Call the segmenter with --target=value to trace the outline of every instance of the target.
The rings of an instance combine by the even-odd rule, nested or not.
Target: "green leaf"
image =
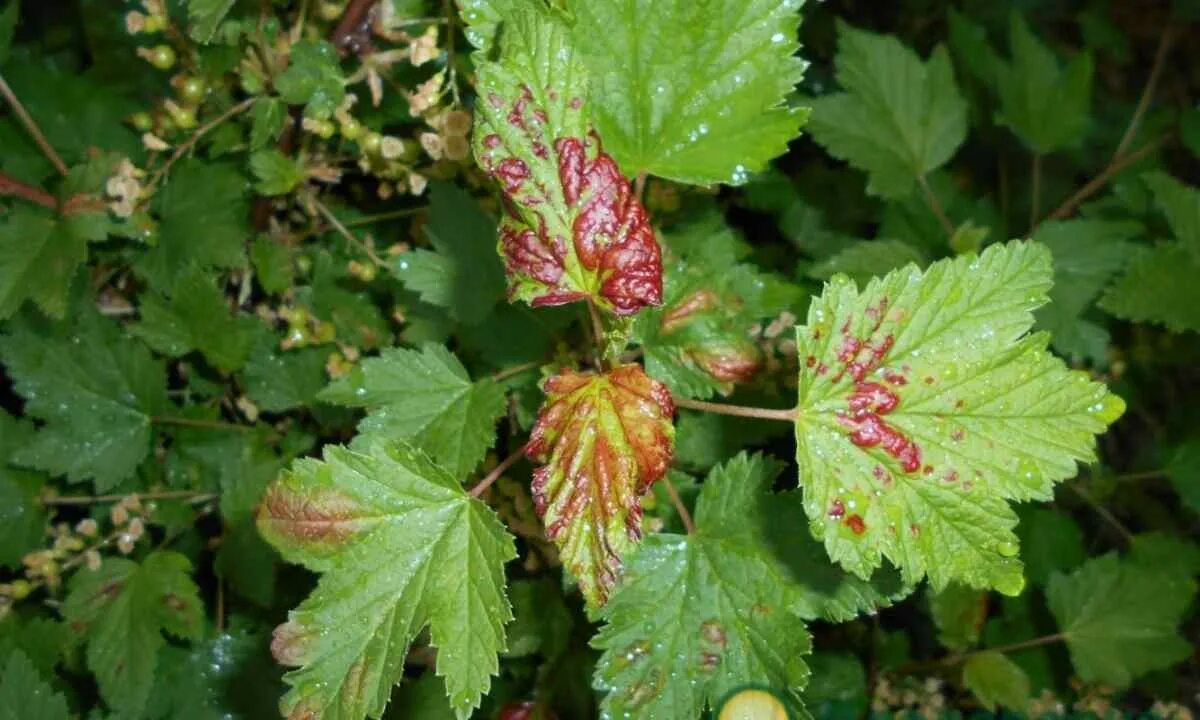
[[[939,643],[950,650],[961,651],[966,650],[978,644],[987,615],[987,594],[971,588],[952,583],[939,592],[928,595],[931,616],[937,628]]]
[[[1081,564],[1086,557],[1082,530],[1070,515],[1051,508],[1033,507],[1020,512],[1021,520],[1017,530],[1025,564],[1025,577],[1035,586],[1044,587],[1054,573],[1069,571]]]
[[[1000,707],[1019,712],[1023,711],[1031,696],[1030,681],[1027,675],[1017,664],[1001,653],[993,651],[987,651],[970,655],[963,667],[963,685],[972,692],[987,711],[993,711]]]
[[[163,187],[156,193],[158,214],[161,219],[158,245],[144,253],[137,266],[157,290],[169,293],[179,275],[193,265],[197,267],[240,268],[245,265],[244,244],[250,233],[248,223],[250,212],[246,198],[247,186],[246,178],[236,167],[223,163],[207,163],[197,160],[185,160],[176,164]]]
[[[269,148],[252,153],[249,162],[251,170],[257,180],[256,188],[259,193],[266,196],[286,195],[304,181],[304,171],[297,161],[274,148]]]
[[[28,444],[34,436],[32,423],[15,419],[0,409],[0,565],[15,570],[23,568],[21,560],[25,553],[42,545],[47,519],[45,509],[40,502],[40,495],[45,480],[40,474],[19,470],[8,465],[18,450]]]
[[[16,651],[9,658],[0,677],[0,720],[68,720],[67,702],[62,695],[54,691],[53,687],[44,680],[24,653]]]
[[[1034,309],[1045,303],[1051,277],[1050,251],[1034,243],[1013,242],[937,263],[922,272],[911,266],[871,282],[861,293],[850,279],[837,275],[809,308],[807,324],[797,329],[798,356],[801,360],[797,428],[797,457],[811,529],[837,563],[865,579],[887,557],[911,584],[927,574],[936,592],[952,581],[1016,595],[1024,585],[1013,527],[1017,519],[1007,500],[1050,499],[1055,482],[1076,474],[1076,462],[1094,459],[1094,436],[1123,413],[1124,403],[1082,372],[1071,371],[1046,351],[1047,335],[1028,335]]]
[[[1165,469],[1167,476],[1179,497],[1182,501],[1196,513],[1200,513],[1200,439],[1193,439],[1184,443],[1173,452]]]
[[[537,653],[550,660],[556,659],[565,649],[569,641],[573,622],[572,617],[564,601],[558,582],[543,578],[535,580],[517,580],[510,584],[509,593],[513,608],[514,620],[507,629],[508,646],[503,655],[507,658],[526,657]]]
[[[195,40],[204,44],[212,41],[220,24],[235,4],[237,0],[187,0],[187,10],[190,23],[189,35]]]
[[[422,300],[436,306],[447,308],[452,317],[466,325],[477,325],[485,319],[502,296],[505,288],[503,264],[496,253],[496,221],[482,211],[474,199],[465,191],[450,183],[436,182],[431,184],[428,222],[425,228],[426,235],[436,252],[420,249],[400,255],[390,266],[407,288],[419,294]]]
[[[1162,573],[1184,577],[1195,577],[1200,574],[1200,546],[1194,542],[1159,530],[1134,536],[1130,548],[1129,560]]]
[[[309,293],[298,293],[298,298],[303,298],[316,317],[333,323],[336,328],[339,342],[346,343],[362,349],[370,349],[390,344],[391,338],[388,322],[370,296],[345,287],[351,280],[346,271],[346,262],[335,260],[331,254],[322,252],[318,254],[314,264],[312,284]]]
[[[1086,357],[1098,364],[1104,364],[1109,339],[1107,330],[1094,325],[1101,338],[1100,348],[1093,348],[1087,341],[1089,336],[1080,333],[1079,326],[1085,313],[1118,271],[1125,267],[1137,248],[1129,241],[1143,231],[1138,223],[1083,219],[1063,221],[1051,221],[1041,224],[1031,238],[1047,246],[1052,251],[1054,266],[1054,285],[1049,294],[1050,302],[1036,313],[1037,327],[1051,332],[1054,349],[1069,357]]]
[[[1200,274],[1200,261],[1193,250],[1178,242],[1163,242],[1136,254],[1128,265],[1128,269],[1105,293],[1099,302],[1101,308],[1118,317],[1133,321],[1159,324],[1174,332],[1200,332],[1200,284],[1194,281]]]
[[[66,624],[40,615],[30,616],[19,611],[9,613],[7,617],[0,621],[0,668],[13,656],[18,653],[26,655],[38,672],[52,675],[60,660],[70,647],[72,639],[70,631]]]
[[[1047,590],[1048,603],[1068,646],[1076,673],[1086,682],[1102,683],[1119,690],[1128,687],[1135,678],[1150,671],[1167,668],[1188,657],[1193,648],[1180,634],[1179,625],[1196,592],[1196,582],[1189,577],[1171,574],[1120,558],[1113,552],[1090,560],[1069,575],[1056,574],[1051,578]]]
[[[926,63],[892,36],[878,35],[838,23],[837,78],[845,92],[815,98],[808,128],[816,140],[832,155],[869,174],[868,193],[898,200],[909,193],[918,179],[945,164],[965,139],[967,126],[967,105],[956,85],[949,56],[944,47],[938,46]]]
[[[607,694],[602,704],[606,715],[692,720],[733,690],[749,684],[762,685],[798,700],[809,673],[802,657],[811,651],[809,636],[798,610],[801,590],[779,572],[779,564],[751,532],[728,520],[752,513],[764,488],[756,482],[745,488],[750,461],[741,455],[724,471],[715,471],[704,484],[696,508],[696,532],[688,535],[655,534],[625,564],[622,581],[601,613],[606,623],[591,643],[604,652],[597,666],[595,685]]]
[[[322,119],[329,118],[341,104],[345,95],[345,83],[339,65],[337,52],[329,42],[302,40],[292,46],[288,68],[275,81],[275,87],[282,99],[290,105],[305,105],[305,115]]]
[[[807,110],[788,107],[786,100],[802,77],[806,65],[798,56],[799,0],[745,3],[739,0],[696,3],[638,0],[616,3],[577,1],[569,3],[576,16],[575,37],[591,77],[593,122],[627,176],[648,173],[691,184],[744,183],[750,173],[763,170],[774,156],[782,154],[805,122]]]
[[[19,0],[9,0],[4,10],[0,12],[0,66],[7,60],[11,46],[11,43],[19,17]]]
[[[22,202],[0,221],[0,320],[13,315],[27,299],[33,301],[45,314],[61,319],[66,312],[70,288],[80,265],[87,261],[89,244],[106,239],[111,227],[105,208],[60,214]],[[72,168],[61,190],[64,197],[95,190],[99,183],[97,176],[104,172],[104,155],[92,163]]]
[[[1200,189],[1185,184],[1161,171],[1144,174],[1143,180],[1153,193],[1155,202],[1164,213],[1175,238],[1191,250],[1200,260]]]
[[[312,405],[326,384],[327,377],[325,366],[329,351],[319,348],[304,348],[281,350],[274,334],[264,334],[255,346],[242,372],[242,381],[248,397],[261,409],[270,412],[283,412]]]
[[[287,106],[278,99],[266,97],[260,97],[255,103],[250,112],[252,122],[250,138],[250,150],[258,150],[277,139],[282,132],[287,118]]]
[[[407,718],[419,718],[423,720],[454,720],[455,714],[447,705],[445,683],[434,672],[426,672],[415,680],[403,682],[393,696],[387,717],[396,720]]]
[[[449,703],[462,720],[478,705],[498,667],[497,654],[505,648],[503,626],[512,616],[504,591],[504,563],[516,556],[512,540],[490,508],[463,492],[457,479],[410,445],[378,443],[361,452],[327,446],[323,460],[300,459],[269,488],[258,515],[259,530],[285,557],[323,575],[317,588],[276,631],[272,651],[283,664],[301,666],[284,677],[292,687],[280,706],[287,715],[356,719],[381,714],[394,685],[400,680],[409,643],[428,624],[431,644],[437,650],[437,673],[446,680]]]
[[[882,239],[880,240],[858,242],[814,265],[808,272],[809,277],[826,280],[839,273],[847,275],[862,287],[875,277],[911,264],[921,267],[927,263],[922,251],[900,240]]]
[[[294,271],[290,249],[285,245],[265,235],[259,235],[251,246],[250,257],[259,283],[268,294],[279,294],[290,288],[294,278]]]
[[[138,717],[146,704],[153,681],[159,653],[164,644],[162,630],[182,639],[199,639],[204,610],[195,585],[190,578],[191,564],[185,556],[171,551],[155,551],[140,564],[123,558],[107,558],[98,570],[81,570],[71,578],[68,595],[63,605],[63,613],[68,622],[81,629],[87,640],[87,667],[96,677],[101,695],[109,707],[123,716]]]
[[[251,337],[250,333],[257,321],[242,313],[232,314],[225,294],[210,275],[194,266],[182,272],[174,285],[169,299],[158,293],[143,295],[138,309],[142,319],[131,328],[131,332],[142,339],[153,349],[167,356],[178,357],[194,350],[201,352],[210,363],[222,372],[229,373],[244,365],[249,355]]]
[[[1020,14],[1013,10],[1010,21],[1010,38],[1011,62],[999,61],[996,77],[1001,106],[999,121],[1008,126],[1037,154],[1044,154],[1079,145],[1084,138],[1089,125],[1093,63],[1090,52],[1080,52],[1063,68],[1050,50],[1035,37]]]
[[[322,401],[353,407],[368,408],[368,414],[358,427],[361,433],[408,440],[427,452],[460,481],[476,468],[494,441],[495,423],[505,412],[504,389],[488,378],[473,382],[459,360],[442,346],[426,345],[420,350],[388,348],[378,357],[365,359],[349,374],[333,382],[317,396]]]
[[[45,423],[32,440],[14,453],[14,461],[58,475],[65,475],[72,483],[92,479],[98,492],[106,492],[133,473],[151,449],[152,419],[167,407],[165,369],[141,344],[131,340],[113,323],[93,309],[85,310],[74,325],[53,327],[24,321],[10,323],[8,335],[0,336],[0,355],[17,390],[25,399],[25,413]]]
[[[186,648],[171,646],[162,650],[153,688],[144,718],[148,720],[226,720],[237,717],[269,718],[277,716],[276,697],[283,692],[278,671],[267,650],[269,639],[263,631],[250,632],[244,627],[248,624],[235,615],[231,619],[231,629]]]

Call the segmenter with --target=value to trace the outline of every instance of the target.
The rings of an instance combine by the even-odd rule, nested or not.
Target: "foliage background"
[[[490,417],[503,417],[487,470],[518,447],[541,401],[537,371],[506,374],[510,367],[569,364],[588,336],[588,320],[569,308],[536,312],[502,302],[502,270],[493,250],[495,198],[442,110],[473,104],[472,68],[461,26],[415,24],[404,39],[363,52],[413,46],[427,25],[440,28],[428,62],[375,60],[383,102],[367,102],[373,82],[356,51],[339,63],[314,53],[285,81],[271,64],[279,40],[216,42],[190,57],[187,8],[169,3],[177,36],[126,32],[128,3],[83,0],[58,4],[9,3],[0,15],[0,72],[72,171],[62,180],[10,111],[0,117],[0,173],[51,196],[105,198],[62,218],[13,191],[0,200],[0,573],[11,607],[0,622],[0,713],[18,717],[272,718],[284,687],[269,648],[271,632],[314,586],[314,575],[280,560],[251,521],[265,485],[293,460],[354,436],[361,413],[350,389],[363,359],[393,345],[450,344],[458,357],[430,370],[452,387],[441,396],[366,417],[411,437],[425,434],[464,477],[474,470],[472,443],[491,446]],[[1194,46],[1200,7],[1188,2],[830,2],[803,7],[800,39],[808,68],[790,103],[814,108],[808,127],[769,168],[738,186],[694,187],[651,178],[645,198],[657,225],[684,243],[697,220],[712,224],[747,267],[770,278],[755,340],[769,355],[765,374],[730,397],[743,405],[782,406],[795,368],[771,322],[789,327],[835,271],[860,279],[1028,234],[1038,219],[1058,215],[1033,235],[1054,250],[1057,285],[1039,319],[1060,355],[1106,381],[1130,409],[1100,441],[1100,460],[1058,488],[1053,503],[1019,507],[1027,591],[1016,598],[958,588],[936,595],[924,587],[889,608],[841,623],[815,622],[806,702],[812,715],[980,713],[997,702],[1052,716],[1072,712],[1180,717],[1200,702],[1194,579],[1199,572],[1200,440],[1197,428],[1200,230],[1200,55]],[[519,535],[520,558],[507,566],[515,615],[498,676],[476,717],[493,718],[508,703],[531,700],[562,718],[595,717],[593,625],[560,575],[523,486],[531,468],[522,462],[483,496]],[[908,158],[885,109],[836,105],[839,23],[893,36],[924,58],[944,52],[957,90],[930,80],[929,105],[962,99],[960,127],[924,128],[931,146]],[[787,426],[683,411],[677,421],[676,485],[689,503],[706,473],[744,448],[790,460],[796,451]],[[1090,672],[1060,643],[1054,586],[1067,578],[1119,600],[1101,616],[1091,657],[1119,666]],[[240,107],[181,157],[145,208],[124,219],[108,210],[122,200],[106,183],[119,157],[149,170],[143,188],[191,130]],[[427,643],[418,639],[386,717],[449,717]],[[354,121],[403,143],[402,151],[369,150],[338,115],[343,76],[360,97]],[[196,119],[162,107],[178,67],[207,81]],[[233,15],[257,27],[277,16],[281,37],[295,20],[294,2],[239,3]],[[170,152],[149,153],[133,114],[171,115]],[[136,54],[163,38],[180,49],[181,65],[162,73]],[[271,100],[240,106],[254,82],[248,56],[276,80]],[[456,73],[426,107],[409,99],[452,59]],[[305,105],[319,123],[278,141],[288,106]],[[396,1],[399,18],[448,18],[442,3]],[[338,38],[338,13],[313,2],[310,33]],[[647,513],[660,528],[682,527],[660,485]],[[427,430],[405,414],[443,402],[448,428]],[[126,584],[125,605],[96,604],[113,574]],[[1010,65],[1010,36],[1024,38],[1024,26],[1036,37]],[[82,571],[94,549],[104,556],[100,578]],[[192,2],[194,25],[223,2]],[[1153,637],[1135,652],[1125,639],[1149,628]],[[930,194],[904,174],[913,161]],[[499,374],[495,389],[468,381]],[[11,48],[3,40],[19,15]]]

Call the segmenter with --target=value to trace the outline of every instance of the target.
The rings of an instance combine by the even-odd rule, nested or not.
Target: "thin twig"
[[[1165,136],[1151,142],[1137,150],[1111,162],[1104,170],[1065,201],[1054,211],[1044,220],[1061,220],[1073,214],[1080,204],[1104,187],[1113,177],[1158,149],[1165,141]]]
[[[905,675],[929,669],[952,667],[960,664],[972,657],[987,652],[995,652],[1003,654],[1011,653],[1057,643],[1066,640],[1066,634],[1061,632],[1008,644],[982,648],[968,652],[953,654],[933,661],[915,662],[903,665],[896,669],[895,673],[899,675]]]
[[[953,237],[954,233],[954,225],[945,212],[945,210],[936,196],[924,175],[918,175],[918,181],[927,202],[942,226],[948,237]]]
[[[322,203],[314,196],[310,197],[314,206],[326,219],[332,227],[348,241],[363,251],[373,263],[380,267],[385,267],[386,263],[365,243],[352,234],[346,226]]]
[[[1041,180],[1041,154],[1035,153],[1032,158],[1031,179],[1030,216],[1028,234],[1032,234],[1037,225],[1040,212]]]
[[[52,210],[58,210],[58,203],[54,196],[44,190],[26,184],[0,172],[0,195],[14,196]]]
[[[1127,543],[1131,543],[1133,539],[1133,533],[1110,511],[1100,503],[1093,498],[1086,490],[1073,483],[1067,485],[1096,512],[1100,517],[1119,533],[1119,534]]]
[[[1166,24],[1161,35],[1151,70],[1135,111],[1112,157],[1114,161],[1123,156],[1134,139],[1151,102],[1163,69],[1165,65],[1165,61],[1174,39],[1173,25]]]
[[[201,126],[183,143],[179,145],[163,166],[158,169],[147,183],[149,185],[155,185],[180,158],[195,146],[198,141],[209,132],[232,117],[247,110],[256,102],[256,98],[249,98],[233,106],[211,121]]]
[[[468,492],[468,495],[472,497],[478,497],[525,454],[523,446],[502,461]]]
[[[44,506],[63,506],[86,505],[114,502],[119,502],[134,494],[141,500],[151,501],[159,500],[183,499],[195,503],[201,503],[219,498],[217,494],[192,491],[165,491],[158,492],[85,496],[71,496],[45,497],[41,501]]]
[[[216,421],[182,417],[160,416],[155,416],[150,419],[154,424],[167,425],[173,425],[186,427],[248,432],[253,430],[253,427],[220,421]]]
[[[343,226],[347,228],[363,226],[395,219],[411,216],[427,210],[427,204],[418,207],[395,210],[357,218],[343,222]],[[330,224],[323,224],[308,230],[297,239],[302,241],[335,228]]]
[[[67,167],[61,158],[47,140],[34,120],[26,110],[5,80],[0,75],[0,91],[13,111],[18,117],[42,152],[50,161],[61,175],[65,176],[68,172]]]
[[[498,383],[513,376],[523,373],[536,368],[542,364],[538,361],[532,361],[498,371],[491,376],[492,381]]]
[[[1135,472],[1117,475],[1113,479],[1118,482],[1138,481],[1167,476],[1167,471],[1163,469]]]
[[[777,409],[753,407],[708,402],[684,398],[676,398],[674,402],[677,407],[713,413],[742,417],[772,420],[794,423],[797,418],[797,409]]]
[[[666,475],[662,479],[668,494],[685,528],[688,535],[695,533],[695,526],[691,515],[670,479]]]

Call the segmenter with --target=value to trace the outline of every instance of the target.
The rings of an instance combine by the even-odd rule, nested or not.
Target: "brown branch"
[[[351,0],[334,29],[330,37],[331,43],[340,54],[345,55],[348,51],[356,55],[361,55],[372,50],[371,36],[376,0]]]
[[[0,172],[0,195],[14,196],[52,210],[58,210],[58,203],[54,196],[44,190],[26,184]]]
[[[987,647],[968,652],[954,654],[936,660],[930,661],[908,663],[896,669],[895,674],[904,675],[931,669],[953,667],[962,663],[974,656],[988,652],[995,652],[1003,654],[1025,650],[1065,641],[1066,634],[1060,632],[1027,640],[991,647]]]
[[[1151,70],[1135,111],[1126,130],[1113,154],[1113,160],[1123,156],[1134,139],[1154,94],[1172,44],[1174,39],[1173,26],[1166,24],[1161,35]]]
[[[157,500],[184,499],[194,503],[205,502],[219,498],[218,494],[193,491],[164,491],[162,492],[136,493],[84,496],[70,496],[48,497],[42,498],[41,503],[46,506],[61,506],[86,505],[102,503],[119,502],[131,495],[136,495],[138,499],[150,501]]]
[[[59,173],[64,176],[68,173],[67,167],[61,158],[47,140],[34,120],[26,110],[5,80],[0,75],[0,93],[5,99],[13,111],[18,117],[42,152],[50,161]]]
[[[1072,483],[1067,485],[1106,522],[1119,534],[1126,543],[1132,543],[1134,535],[1114,514],[1091,496],[1087,491],[1076,484]]]
[[[1158,149],[1165,142],[1165,136],[1151,142],[1141,148],[1118,159],[1114,159],[1104,170],[1080,189],[1043,220],[1058,220],[1067,218],[1077,210],[1078,206],[1105,186],[1113,177]]]
[[[363,251],[373,263],[380,267],[385,267],[386,263],[376,254],[372,248],[352,234],[340,220],[322,203],[314,195],[310,198],[314,207],[324,216],[331,226],[349,242]]]
[[[247,432],[252,431],[254,427],[219,421],[215,421],[191,418],[162,416],[155,416],[150,419],[154,424],[171,425],[204,429],[210,429]]]
[[[676,398],[674,402],[677,407],[713,413],[742,417],[772,420],[794,423],[798,414],[796,409],[778,409],[751,407],[701,401],[683,398]]]
[[[948,237],[953,237],[955,229],[953,224],[945,212],[945,210],[936,196],[924,175],[918,175],[918,181],[927,202],[942,226]]]
[[[478,497],[524,455],[524,445],[502,461],[468,492],[469,497]]]
[[[538,368],[542,364],[538,361],[532,361],[501,370],[495,373],[491,377],[492,381],[498,383],[513,376]]]
[[[696,529],[691,515],[679,494],[667,475],[662,478],[668,494],[685,528],[687,534],[694,534]]]

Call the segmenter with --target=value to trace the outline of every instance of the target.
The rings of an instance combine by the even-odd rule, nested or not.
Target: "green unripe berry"
[[[148,15],[144,20],[141,32],[150,34],[162,31],[165,27],[165,21],[162,16],[154,15]]]
[[[137,112],[130,117],[130,121],[134,128],[141,132],[148,132],[152,130],[153,126],[153,120],[150,114],[146,112]]]
[[[203,100],[207,89],[205,81],[201,78],[195,77],[185,77],[179,86],[179,96],[186,102],[193,104],[197,104]]]
[[[14,600],[21,600],[27,597],[32,591],[32,585],[26,579],[16,579],[11,584],[11,595]]]
[[[340,128],[341,135],[348,140],[355,140],[362,136],[364,128],[356,119],[349,117],[346,121],[341,123]]]
[[[363,136],[362,143],[362,148],[365,153],[374,155],[379,153],[382,140],[382,135],[376,132],[370,131]]]
[[[296,267],[300,274],[307,276],[311,271],[313,262],[310,256],[302,255],[297,257],[295,261]]]
[[[311,320],[311,316],[305,307],[294,307],[287,312],[284,316],[291,325],[297,327],[303,327],[308,325]]]
[[[329,21],[338,19],[344,11],[345,7],[341,2],[321,2],[319,8],[319,13],[322,19]]]
[[[176,62],[176,54],[173,48],[168,45],[160,44],[149,51],[149,54],[147,58],[151,65],[160,70],[166,71],[173,67]]]
[[[328,120],[308,119],[305,124],[305,128],[322,139],[328,139],[332,137],[336,130],[334,123]]]
[[[195,113],[191,108],[176,107],[172,110],[170,114],[173,121],[180,129],[188,130],[196,127],[198,123]]]
[[[317,324],[313,337],[318,344],[325,344],[335,341],[337,333],[336,327],[333,323],[326,321],[322,321]]]

